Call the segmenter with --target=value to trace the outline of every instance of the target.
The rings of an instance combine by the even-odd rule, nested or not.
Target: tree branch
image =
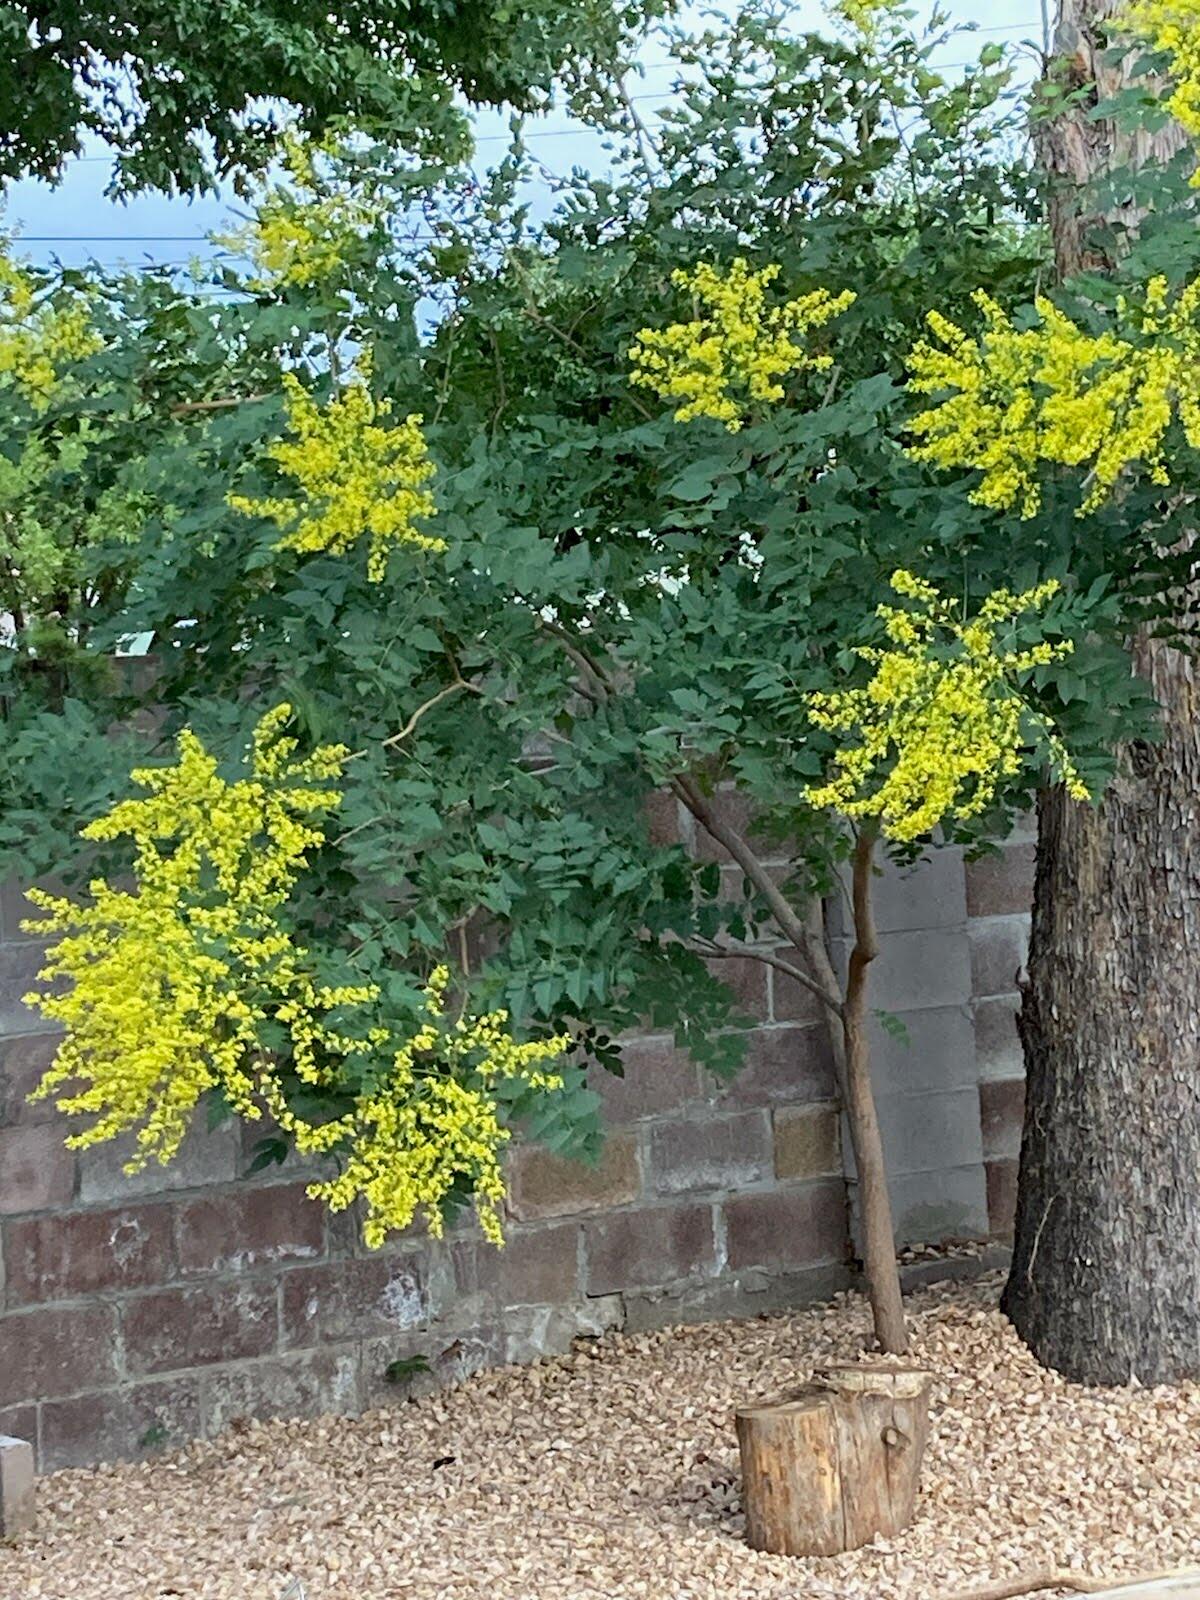
[[[440,703],[454,693],[464,691],[480,696],[484,693],[479,687],[459,677],[417,708],[400,730],[382,741],[382,748],[392,748],[409,737],[423,717]]]
[[[791,977],[841,1016],[841,1002],[815,979],[801,968],[770,952],[759,947],[739,944],[725,945],[697,938],[689,942],[688,946],[693,952],[709,958],[743,958],[756,960]]]
[[[236,407],[245,404],[260,403],[275,397],[269,394],[263,393],[244,396],[234,396],[182,403],[170,408],[169,414],[172,418],[181,417],[186,415]]]
[[[816,969],[814,940],[810,927],[794,910],[746,840],[733,828],[718,817],[712,806],[697,784],[686,774],[671,779],[671,789],[713,838],[723,845],[764,898],[784,935]],[[834,988],[812,980],[821,999],[840,1021],[842,1013],[840,997]]]

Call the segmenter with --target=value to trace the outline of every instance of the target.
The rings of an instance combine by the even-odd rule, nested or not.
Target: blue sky
[[[230,200],[215,195],[192,201],[145,194],[118,205],[103,195],[111,164],[100,148],[92,148],[71,164],[57,187],[30,181],[15,184],[8,193],[3,222],[20,233],[22,254],[42,264],[56,257],[70,266],[94,260],[103,264],[161,262],[181,264],[208,251],[204,236],[228,222]],[[943,0],[943,9],[957,22],[976,24],[983,33],[977,42],[1040,40],[1042,33],[1041,0]],[[599,142],[559,111],[530,124],[531,147],[552,171],[565,172],[575,165],[601,167],[606,159]],[[659,50],[648,49],[644,61],[644,78],[636,87],[642,113],[652,121],[657,108],[669,99],[670,69]],[[477,119],[480,165],[504,149],[506,119],[501,113],[481,113]],[[792,0],[797,27],[821,25],[821,0]],[[947,52],[944,65],[958,64],[974,53],[976,45],[968,39]]]

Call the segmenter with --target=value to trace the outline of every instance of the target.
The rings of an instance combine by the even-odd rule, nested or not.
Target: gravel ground
[[[756,1554],[743,1545],[732,1409],[751,1397],[769,1398],[805,1379],[814,1363],[855,1357],[865,1347],[866,1309],[855,1295],[796,1314],[591,1341],[558,1361],[479,1374],[457,1389],[365,1417],[249,1426],[149,1464],[60,1473],[41,1482],[39,1536],[0,1555],[2,1600],[159,1600],[166,1596],[280,1600],[291,1578],[301,1579],[307,1600],[877,1600],[930,1600],[963,1587],[1050,1565],[1121,1574],[1200,1563],[1200,1388],[1085,1391],[1038,1369],[995,1308],[998,1282],[923,1290],[911,1302],[917,1357],[936,1373],[933,1426],[916,1521],[900,1539],[841,1557],[806,1562]]]

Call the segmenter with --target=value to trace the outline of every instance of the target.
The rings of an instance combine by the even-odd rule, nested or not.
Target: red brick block
[[[618,1292],[627,1288],[658,1287],[698,1274],[711,1273],[715,1267],[715,1248],[711,1208],[705,1205],[685,1204],[623,1212],[584,1223],[587,1294],[594,1296]]]
[[[810,990],[786,973],[772,968],[771,973],[772,995],[772,1018],[776,1022],[824,1023],[826,1012],[824,1005]],[[791,945],[777,947],[774,953],[779,959],[805,971],[804,958]]]
[[[754,958],[712,958],[706,964],[711,974],[731,990],[736,1004],[743,1013],[765,1020],[767,1015],[767,966]]]
[[[1032,906],[1037,847],[1031,842],[1005,845],[999,851],[965,863],[967,910],[970,917],[1023,914],[1030,912]]]
[[[116,1210],[65,1212],[10,1220],[4,1229],[8,1303],[23,1304],[163,1284],[171,1275],[173,1253],[169,1207],[140,1206]]]
[[[294,1348],[388,1335],[421,1326],[428,1312],[424,1281],[424,1262],[414,1254],[406,1257],[374,1256],[296,1269],[283,1274],[281,1289],[281,1329],[283,1346]]]
[[[116,1380],[116,1317],[111,1307],[95,1303],[79,1307],[41,1307],[0,1317],[0,1405],[7,1406],[108,1386]]]
[[[577,1213],[629,1203],[639,1196],[641,1184],[635,1137],[627,1133],[614,1133],[607,1138],[596,1164],[555,1156],[533,1145],[515,1150],[511,1165],[510,1205],[514,1216],[523,1221]]]
[[[792,1190],[779,1190],[738,1197],[725,1203],[724,1210],[729,1268],[735,1271],[753,1267],[776,1271],[788,1271],[844,1259],[847,1248],[847,1218],[845,1185],[839,1180],[826,1180]]]
[[[987,1160],[985,1169],[989,1225],[993,1235],[1000,1238],[1011,1238],[1014,1226],[1018,1185],[1018,1162],[1014,1159]]]
[[[59,1041],[57,1035],[30,1035],[0,1041],[0,1126],[36,1123],[57,1123],[60,1133],[66,1133],[66,1123],[51,1100],[30,1101],[29,1097],[53,1061]]]
[[[654,1125],[650,1138],[650,1178],[657,1191],[664,1194],[713,1189],[732,1189],[759,1182],[771,1174],[772,1142],[768,1113],[759,1110],[728,1115],[710,1115]]]
[[[699,1069],[686,1052],[677,1048],[670,1036],[631,1041],[622,1045],[624,1076],[618,1077],[599,1066],[593,1066],[588,1073],[588,1085],[601,1096],[606,1126],[622,1126],[643,1118],[675,1111],[702,1098]]]
[[[48,1472],[106,1461],[141,1459],[166,1449],[176,1448],[200,1434],[202,1427],[199,1380],[182,1374],[167,1380],[129,1385],[124,1388],[48,1402],[42,1406],[41,1443],[41,1471]]]
[[[824,1025],[754,1029],[749,1037],[744,1066],[721,1092],[721,1103],[747,1107],[792,1101],[809,1102],[833,1098],[835,1086],[829,1039]]]
[[[140,1375],[238,1360],[267,1353],[276,1347],[276,1300],[274,1286],[238,1283],[160,1291],[131,1298],[120,1307],[127,1367],[131,1373]]]
[[[9,1215],[44,1210],[69,1203],[73,1196],[75,1180],[75,1157],[63,1144],[65,1130],[60,1122],[42,1126],[26,1126],[0,1129],[0,1213]]]
[[[642,808],[650,843],[656,846],[663,847],[679,843],[681,838],[679,803],[672,794],[662,791],[657,791],[646,797]]]
[[[354,1414],[360,1409],[360,1348],[356,1343],[348,1348],[300,1352],[259,1361],[240,1367],[221,1368],[203,1376],[201,1388],[205,1435],[210,1437],[233,1424],[249,1419],[311,1417],[327,1413]]]
[[[984,1159],[1011,1159],[1019,1156],[1023,1126],[1025,1090],[1024,1079],[981,1082],[979,1086],[981,1128]]]
[[[320,1202],[307,1198],[303,1184],[261,1185],[244,1184],[233,1190],[183,1203],[178,1207],[177,1232],[179,1265],[184,1276],[215,1271],[241,1270],[278,1262],[320,1258],[325,1251],[324,1210]]]
[[[505,1246],[499,1257],[497,1292],[501,1306],[557,1304],[574,1299],[578,1290],[578,1226],[572,1223],[540,1228],[513,1228],[509,1230]]]

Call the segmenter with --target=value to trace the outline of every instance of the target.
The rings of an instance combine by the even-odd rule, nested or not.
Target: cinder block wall
[[[40,949],[18,931],[23,901],[11,888],[0,904],[0,1431],[35,1440],[41,1469],[151,1453],[246,1417],[360,1410],[492,1365],[564,1350],[576,1335],[754,1313],[824,1296],[851,1280],[854,1168],[845,1158],[824,1028],[804,990],[756,961],[720,963],[757,1024],[745,1070],[731,1085],[716,1084],[660,1034],[630,1040],[625,1079],[595,1073],[612,1133],[597,1168],[561,1162],[532,1147],[514,1150],[508,1246],[498,1253],[468,1224],[440,1243],[413,1232],[380,1254],[364,1251],[352,1223],[307,1200],[299,1171],[246,1176],[253,1139],[233,1125],[190,1137],[174,1165],[126,1178],[121,1149],[66,1152],[59,1114],[25,1099],[52,1056],[55,1040],[20,1002],[39,964]],[[880,882],[881,951],[874,1004],[902,1021],[908,1043],[877,1029],[877,1076],[901,1242],[1003,1234],[1010,1224],[1020,1126],[1021,1066],[1013,1019],[1029,902],[1032,843],[1017,838],[998,859],[968,865],[948,850],[904,877],[889,871]],[[714,851],[667,802],[656,810],[656,830],[713,858]],[[845,951],[845,929],[836,903],[828,908],[834,955]],[[395,1366],[419,1355],[430,1371],[408,1380]]]

